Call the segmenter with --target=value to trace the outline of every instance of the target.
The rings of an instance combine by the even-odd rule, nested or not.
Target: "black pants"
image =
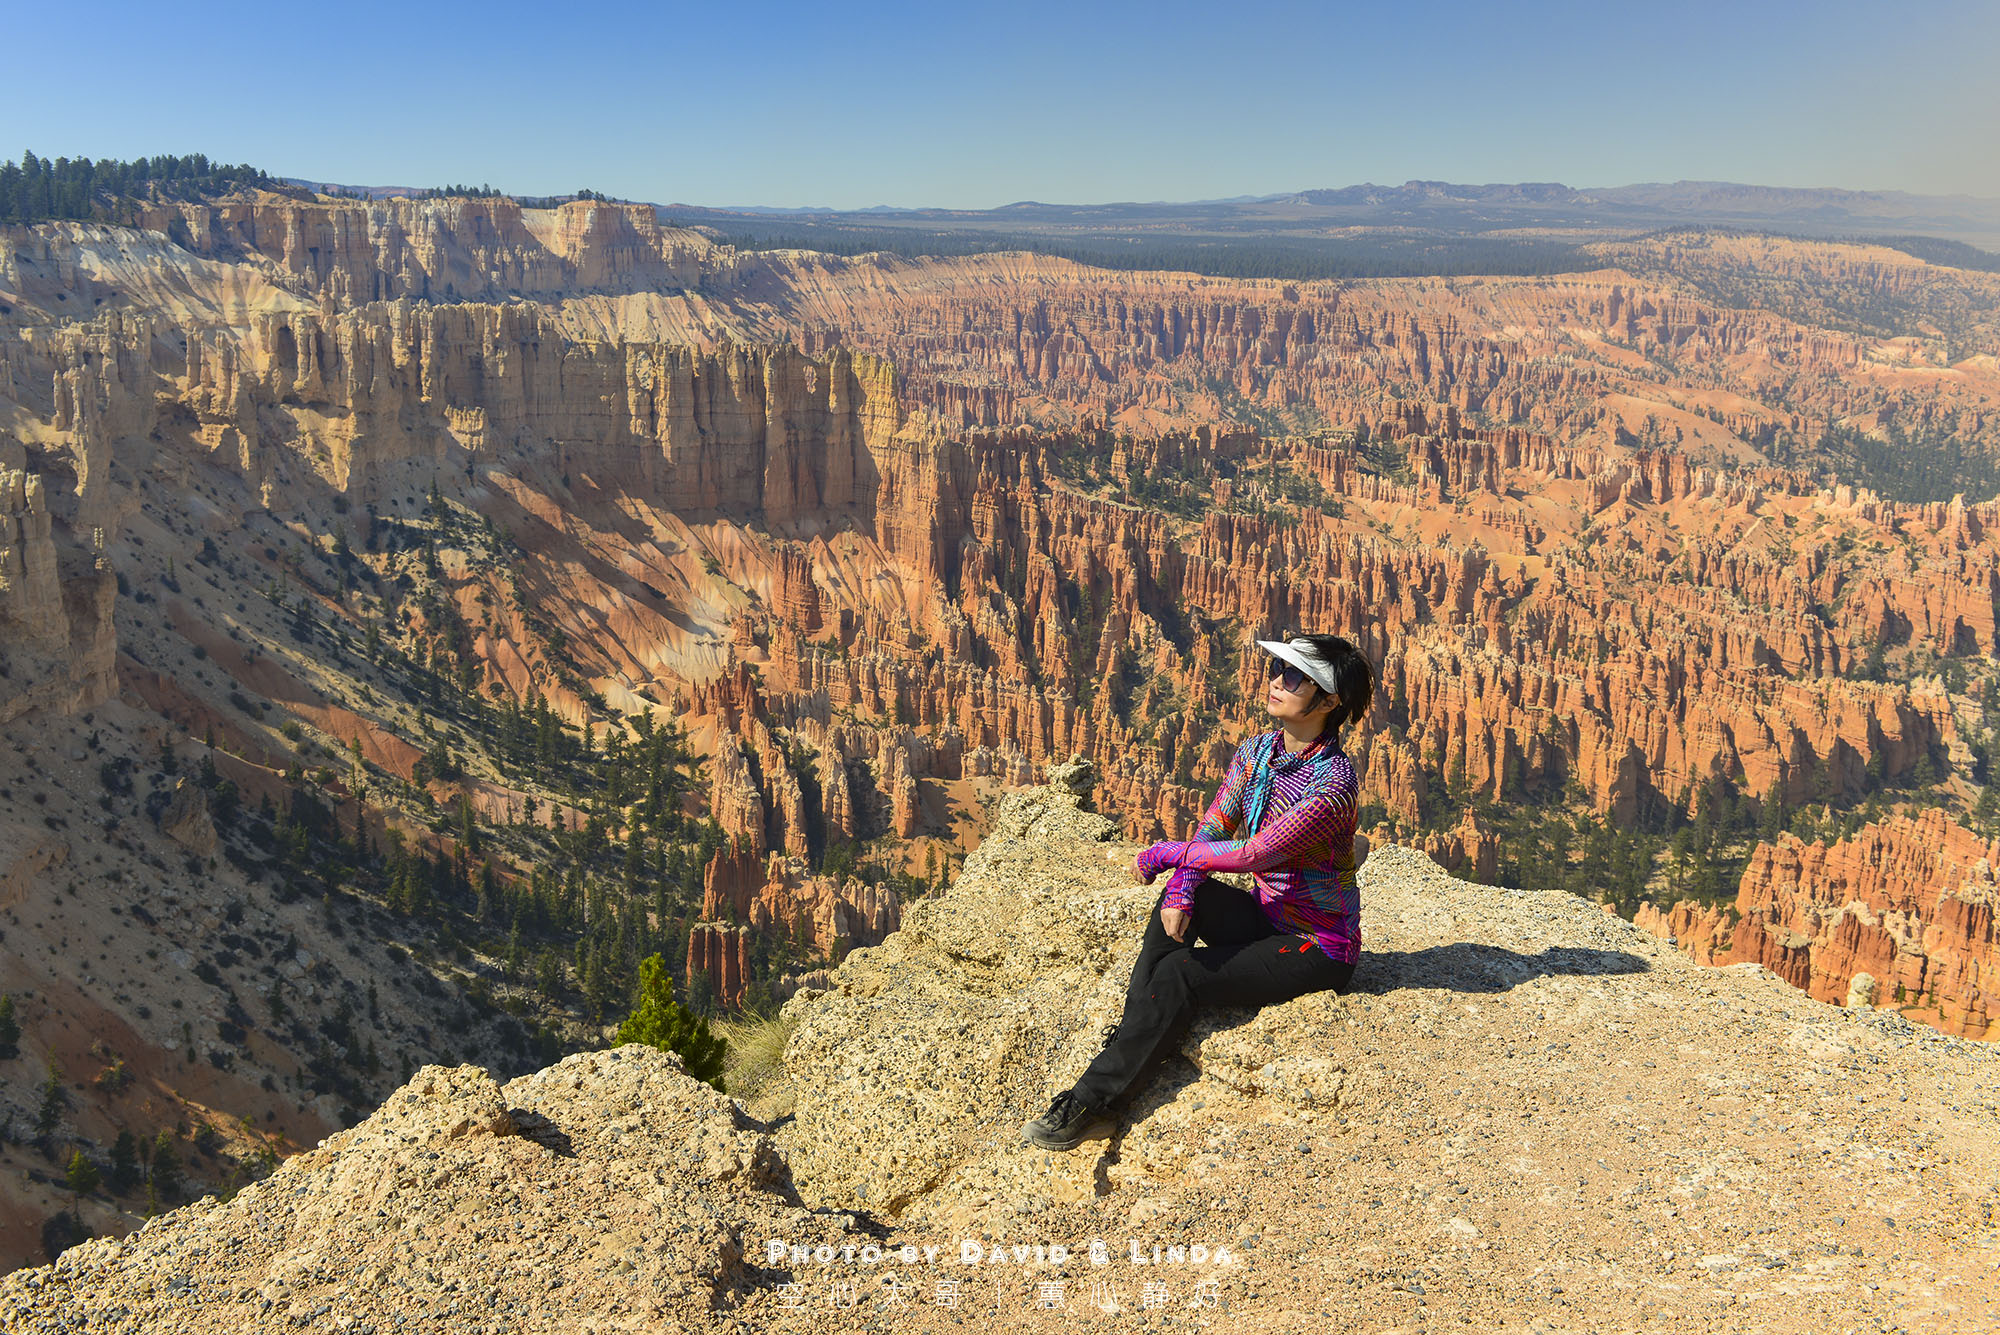
[[[1255,895],[1206,877],[1194,887],[1185,943],[1168,935],[1159,918],[1164,889],[1154,907],[1130,981],[1118,1032],[1072,1088],[1075,1096],[1095,1109],[1105,1109],[1135,1088],[1141,1076],[1176,1046],[1198,1007],[1259,1007],[1320,991],[1346,992],[1355,965],[1330,959],[1307,937],[1286,934],[1272,925]]]

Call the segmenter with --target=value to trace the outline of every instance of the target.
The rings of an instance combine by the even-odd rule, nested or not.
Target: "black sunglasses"
[[[1294,665],[1273,658],[1269,662],[1268,678],[1278,681],[1287,692],[1296,693],[1308,679],[1304,673]]]

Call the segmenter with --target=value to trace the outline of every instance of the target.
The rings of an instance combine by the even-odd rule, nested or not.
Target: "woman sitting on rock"
[[[1376,677],[1353,643],[1331,634],[1257,643],[1272,656],[1266,711],[1281,726],[1252,736],[1238,747],[1219,790],[1190,841],[1158,841],[1136,855],[1135,872],[1142,884],[1172,870],[1149,922],[1129,983],[1122,1019],[1105,1031],[1106,1045],[1071,1089],[1056,1096],[1047,1113],[1024,1126],[1025,1139],[1048,1150],[1068,1150],[1108,1124],[1107,1113],[1176,1045],[1198,1007],[1259,1007],[1319,991],[1346,991],[1359,953],[1359,899],[1354,872],[1366,855],[1366,839],[1355,835],[1358,783],[1353,766],[1338,744],[1341,727],[1370,711]],[[1255,894],[1209,878],[1211,870],[1253,873]]]

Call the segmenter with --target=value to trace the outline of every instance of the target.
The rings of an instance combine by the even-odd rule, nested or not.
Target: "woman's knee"
[[[1207,971],[1196,959],[1191,951],[1182,951],[1160,961],[1152,976],[1152,993],[1157,1000],[1175,1002],[1192,999],[1196,994]]]

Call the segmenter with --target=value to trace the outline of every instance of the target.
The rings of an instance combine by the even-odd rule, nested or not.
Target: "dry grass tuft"
[[[783,1051],[796,1023],[777,1016],[748,1016],[718,1021],[713,1027],[727,1040],[725,1079],[730,1094],[743,1102],[752,1114],[766,1121],[791,1113],[796,1091],[787,1083],[782,1062]]]

